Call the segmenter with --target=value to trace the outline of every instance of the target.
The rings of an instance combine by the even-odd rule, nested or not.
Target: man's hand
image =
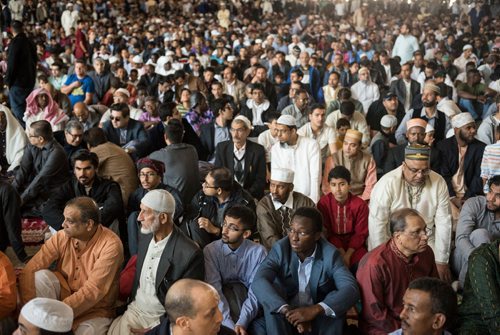
[[[297,326],[297,331],[302,334],[303,333],[307,332],[311,332],[312,330],[312,326],[311,322],[302,322],[304,323],[299,323]]]
[[[206,218],[202,217],[201,216],[198,220],[199,228],[204,229],[210,234],[219,235],[220,231],[220,229],[214,226],[210,220]]]
[[[130,330],[131,334],[138,335],[142,335],[149,331],[150,329],[151,328],[139,329],[131,328]]]
[[[296,327],[301,323],[308,322],[313,320],[320,314],[324,313],[324,309],[320,305],[316,304],[311,306],[301,307],[288,311],[285,315],[288,321]]]
[[[236,325],[234,329],[235,333],[238,335],[248,335],[248,334],[245,328],[244,327],[240,325]]]
[[[353,253],[354,253],[354,249],[350,248],[345,252],[345,254],[343,256],[343,260],[347,268],[348,266],[348,269],[350,265],[350,261]]]
[[[452,281],[452,275],[448,264],[440,264],[436,263],[437,268],[440,279],[448,283],[451,283]]]
[[[453,203],[454,207],[455,205],[458,209],[462,209],[461,208],[463,204],[462,198],[455,197],[449,200]]]

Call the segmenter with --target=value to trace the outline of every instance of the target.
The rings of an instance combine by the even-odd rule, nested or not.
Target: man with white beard
[[[165,312],[164,303],[166,294],[171,285],[181,278],[204,279],[204,257],[202,252],[196,244],[182,233],[175,225],[173,219],[175,212],[175,201],[173,197],[168,191],[161,189],[155,189],[148,192],[142,199],[138,219],[141,223],[141,233],[139,237],[138,253],[135,276],[131,295],[132,301],[123,315],[114,320],[107,334],[112,335],[135,333],[143,333],[148,329],[160,324],[160,318]]]

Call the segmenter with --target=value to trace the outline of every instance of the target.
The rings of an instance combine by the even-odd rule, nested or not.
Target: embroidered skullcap
[[[421,127],[425,129],[427,125],[427,123],[425,120],[418,118],[415,118],[408,120],[406,124],[408,131],[410,128],[417,127]]]
[[[41,329],[53,332],[69,332],[72,328],[74,315],[71,307],[60,301],[54,299],[44,298],[34,298],[24,305],[20,313],[28,322]]]
[[[155,211],[162,213],[167,213],[173,216],[175,212],[175,201],[172,195],[167,191],[163,189],[155,189],[146,193],[146,195],[142,198],[141,203]]]
[[[441,92],[440,87],[435,84],[436,83],[431,82],[427,82],[424,86],[423,90],[429,90],[435,92],[438,96]]]
[[[460,128],[468,124],[472,123],[476,122],[475,121],[470,113],[466,112],[463,112],[456,115],[451,119],[451,123],[453,128]]]
[[[381,120],[380,123],[381,126],[387,128],[391,128],[396,126],[398,121],[397,118],[393,115],[384,115]]]
[[[293,183],[294,177],[294,173],[292,170],[280,168],[273,168],[271,171],[271,177],[270,179],[274,181],[288,183]]]
[[[144,168],[149,168],[153,170],[159,175],[160,175],[162,178],[165,171],[165,167],[164,163],[159,161],[155,160],[145,157],[146,158],[142,158],[137,161],[137,169],[139,172]]]
[[[278,118],[277,123],[291,127],[296,127],[296,119],[291,115],[283,115]]]
[[[344,139],[345,137],[345,139],[349,138],[356,141],[361,142],[362,137],[362,133],[359,131],[352,129],[348,129],[346,132]]]
[[[416,144],[417,143],[409,145],[405,148],[405,159],[416,160],[429,160],[430,156],[430,147],[429,147],[425,145]]]
[[[246,128],[248,129],[252,129],[252,124],[249,119],[245,116],[241,115],[237,115],[233,120],[233,122],[238,121],[243,122]]]

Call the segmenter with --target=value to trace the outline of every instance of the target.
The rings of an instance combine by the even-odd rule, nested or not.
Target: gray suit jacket
[[[403,79],[399,79],[392,82],[390,87],[390,91],[397,95],[400,104],[404,105],[405,100],[406,96],[406,88]],[[410,107],[413,101],[413,100],[416,95],[420,94],[420,85],[417,81],[413,80],[411,80],[410,86],[410,90],[411,96],[409,102],[410,100]]]
[[[155,280],[156,292],[159,301],[163,303],[167,292],[171,285],[178,280],[184,278],[189,278],[203,280],[205,276],[204,261],[204,257],[200,248],[191,240],[187,237],[175,226],[174,227],[169,240],[161,256]],[[131,297],[135,298],[145,257],[152,238],[152,234],[147,235],[139,234],[139,240],[136,270]]]

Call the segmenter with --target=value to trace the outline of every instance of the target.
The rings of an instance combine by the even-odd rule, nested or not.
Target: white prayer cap
[[[435,131],[435,129],[432,125],[428,123],[425,130],[425,133],[429,133],[430,132]]]
[[[141,203],[155,211],[162,213],[166,213],[174,215],[175,211],[175,201],[172,195],[167,191],[163,189],[155,189],[146,193],[146,195],[142,198]]]
[[[273,168],[271,171],[271,177],[270,179],[277,182],[292,183],[293,183],[294,177],[294,173],[292,170],[280,168]]]
[[[367,44],[370,42],[366,39],[364,39],[360,41],[360,44],[363,45]]]
[[[128,90],[124,88],[120,88],[118,89],[113,93],[116,94],[122,94],[128,97],[129,98],[130,98],[130,94]]]
[[[475,121],[471,114],[467,112],[463,112],[456,115],[451,119],[451,123],[453,128],[460,128],[468,124],[476,122]]]
[[[110,58],[109,56],[108,62],[109,60],[109,64],[113,64],[117,62],[119,62],[119,58],[115,56],[111,56]]]
[[[463,47],[463,51],[465,51],[469,49],[473,49],[473,46],[471,44],[467,44]]]
[[[132,61],[133,63],[142,64],[143,62],[142,57],[138,55],[137,55],[133,57]]]
[[[34,298],[27,303],[21,310],[20,314],[29,322],[35,326],[41,329],[54,332],[67,332],[71,330],[74,316],[72,308],[60,301],[54,299],[44,298]]]
[[[252,124],[250,120],[245,116],[241,115],[237,115],[233,120],[233,122],[238,121],[243,122],[246,128],[251,130],[252,128]]]
[[[296,127],[296,119],[291,115],[282,115],[278,118],[277,123],[280,124],[285,125],[291,127]]]
[[[227,56],[227,61],[230,62],[234,62],[236,61],[236,57],[234,55],[231,55]]]
[[[391,128],[396,126],[398,121],[396,117],[392,115],[384,115],[381,120],[380,123],[381,126],[387,128]]]
[[[259,38],[255,40],[255,44],[262,44],[263,40],[262,42],[262,39]]]
[[[146,63],[146,65],[153,65],[155,68],[157,64],[153,62],[154,61],[150,58]]]

